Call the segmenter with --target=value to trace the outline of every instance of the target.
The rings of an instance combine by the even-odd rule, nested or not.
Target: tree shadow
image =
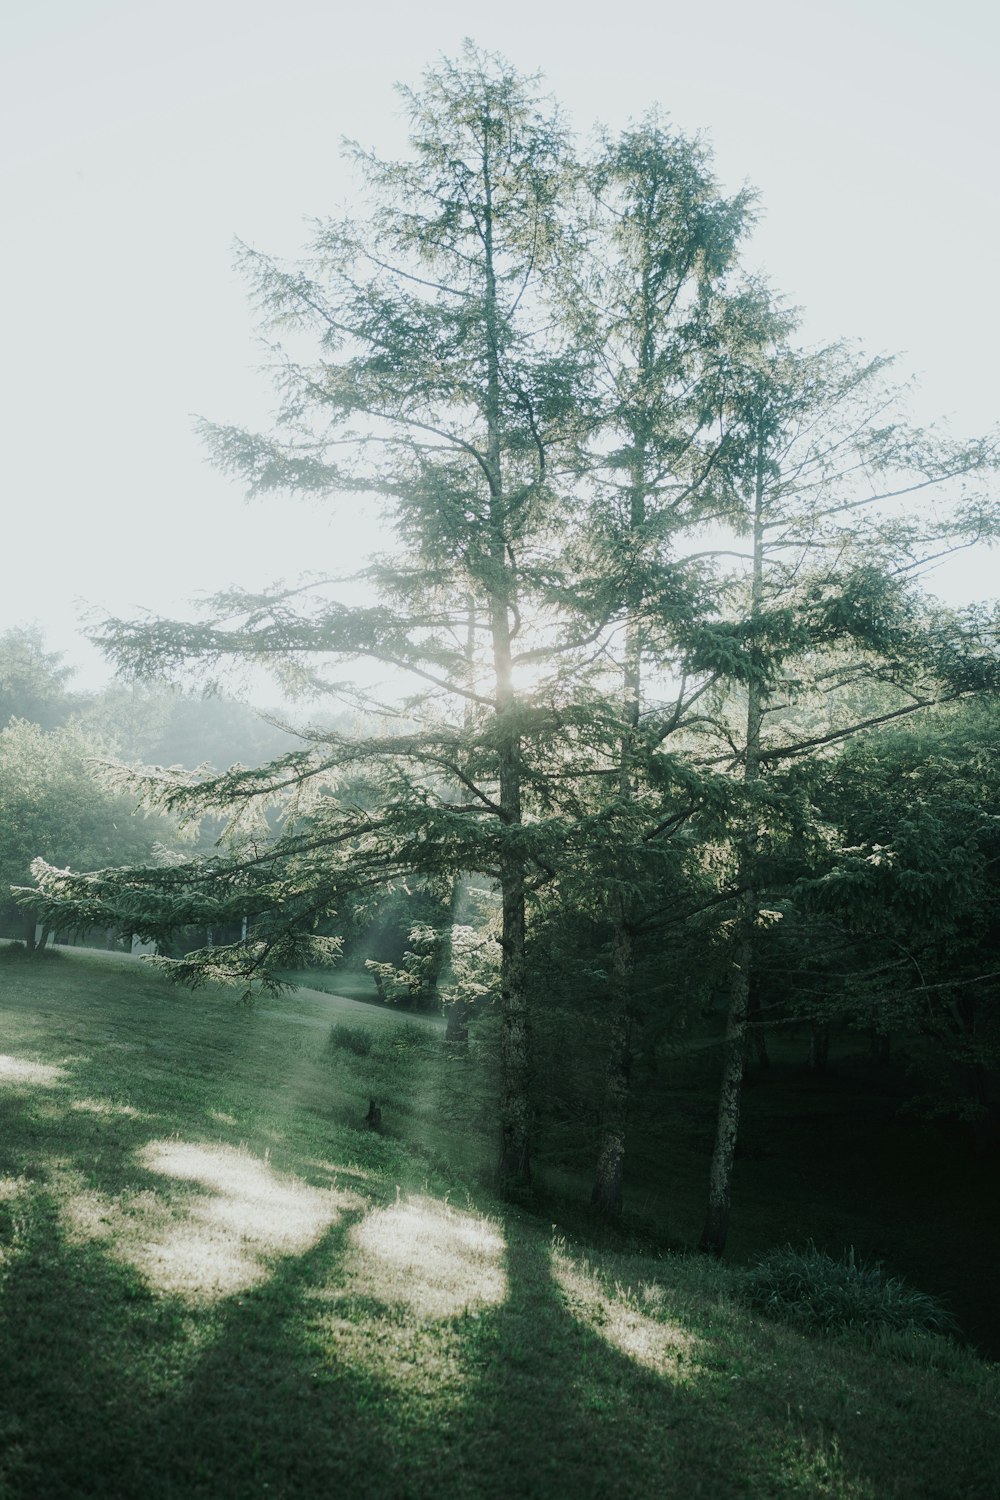
[[[334,1222],[307,1251],[276,1258],[262,1282],[207,1306],[164,1293],[94,1242],[74,1243],[53,1196],[39,1189],[34,1213],[5,1269],[0,1297],[0,1494],[29,1499],[120,1495],[125,1500],[343,1494],[354,1500],[598,1500],[598,1497],[993,1495],[986,1432],[979,1452],[947,1456],[946,1488],[928,1450],[926,1482],[909,1483],[923,1472],[924,1450],[940,1432],[940,1416],[921,1404],[941,1399],[941,1383],[916,1391],[900,1372],[856,1360],[850,1401],[872,1407],[876,1381],[898,1385],[900,1426],[874,1440],[861,1415],[803,1411],[765,1357],[780,1342],[797,1338],[759,1330],[738,1336],[720,1309],[717,1326],[709,1309],[699,1323],[671,1307],[667,1278],[658,1304],[608,1285],[578,1253],[549,1244],[544,1225],[510,1212],[500,1225],[502,1289],[492,1302],[473,1299],[448,1314],[415,1312],[401,1285],[358,1274],[365,1271],[365,1235],[358,1234],[378,1214],[389,1225],[408,1207],[371,1198]],[[754,1386],[753,1401],[741,1400],[740,1383]]]
[[[970,1421],[976,1398],[954,1391],[955,1412],[975,1437],[967,1449],[942,1455],[941,1383],[922,1385],[909,1367],[878,1363],[867,1353],[840,1354],[840,1371],[830,1373],[816,1410],[807,1409],[790,1379],[800,1336],[758,1324],[750,1334],[741,1315],[720,1310],[714,1327],[711,1313],[671,1313],[669,1288],[647,1308],[620,1287],[608,1286],[583,1258],[547,1246],[543,1226],[509,1214],[505,1220],[507,1295],[466,1342],[468,1383],[459,1428],[448,1441],[465,1481],[442,1493],[516,1496],[525,1500],[580,1500],[584,1497],[706,1496],[856,1496],[993,1497],[1000,1479],[1000,1460],[982,1423]],[[870,1412],[892,1413],[889,1430],[872,1431]],[[818,1362],[813,1348],[803,1360],[814,1380]]]

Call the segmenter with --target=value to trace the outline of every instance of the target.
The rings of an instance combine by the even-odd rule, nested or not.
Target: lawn
[[[445,1056],[439,1027],[305,990],[244,1008],[226,991],[178,992],[134,959],[71,951],[37,962],[0,962],[0,1496],[13,1497],[350,1496],[350,1500],[469,1497],[844,1496],[994,1500],[1000,1489],[996,1368],[942,1341],[901,1340],[872,1350],[857,1341],[811,1338],[749,1313],[738,1299],[738,1272],[691,1257],[647,1254],[568,1239],[550,1220],[497,1203],[482,1185],[492,1150],[488,1105],[472,1065]],[[384,1135],[363,1127],[370,1097],[382,1107]]]

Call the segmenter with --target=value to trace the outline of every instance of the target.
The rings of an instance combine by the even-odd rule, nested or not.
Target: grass
[[[830,1256],[811,1244],[804,1250],[784,1246],[756,1259],[742,1278],[742,1290],[750,1305],[763,1313],[799,1327],[822,1332],[854,1331],[871,1340],[884,1333],[925,1334],[956,1334],[956,1322],[937,1299],[908,1285],[903,1279],[889,1275],[879,1263],[857,1259],[853,1247],[839,1257]]]
[[[355,965],[339,964],[330,968],[315,968],[285,971],[282,976],[287,983],[303,988],[345,997],[381,1007],[376,987],[370,973],[363,968]]]
[[[499,1204],[479,1185],[493,1149],[471,1065],[445,1056],[435,1027],[364,1010],[365,1042],[347,1041],[347,1013],[329,997],[299,992],[248,1010],[224,993],[179,993],[133,960],[76,951],[46,962],[4,962],[0,978],[0,1492],[4,1498],[135,1497],[351,1496],[351,1500],[421,1500],[425,1497],[812,1497],[995,1497],[1000,1491],[995,1369],[947,1340],[888,1334],[869,1348],[856,1338],[818,1339],[762,1317],[741,1302],[739,1272],[689,1256],[635,1254],[568,1239],[548,1221]],[[362,1128],[370,1096],[382,1106],[384,1134]]]

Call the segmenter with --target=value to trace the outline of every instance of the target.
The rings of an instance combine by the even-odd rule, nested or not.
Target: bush
[[[858,1331],[870,1340],[885,1332],[952,1334],[958,1331],[953,1318],[936,1298],[912,1288],[900,1278],[886,1274],[879,1262],[857,1261],[853,1246],[837,1260],[811,1244],[803,1251],[784,1246],[759,1258],[744,1275],[742,1291],[747,1302],[760,1312],[803,1329],[821,1332]]]
[[[353,1026],[337,1023],[331,1027],[328,1045],[332,1050],[344,1050],[360,1057],[371,1055],[373,1046],[373,1035],[370,1028],[359,1026]]]

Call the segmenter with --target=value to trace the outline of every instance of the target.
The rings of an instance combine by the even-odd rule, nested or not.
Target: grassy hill
[[[550,1222],[496,1203],[480,1185],[492,1151],[488,1106],[471,1068],[443,1056],[439,1028],[305,990],[248,1010],[224,992],[178,993],[132,959],[65,951],[44,962],[0,962],[0,1497],[293,1497],[631,1497],[699,1496],[992,1497],[1000,1493],[996,1368],[942,1340],[897,1337],[868,1348],[858,1340],[809,1337],[754,1315],[741,1303],[739,1273],[698,1259],[569,1241]],[[371,1096],[383,1108],[384,1135],[363,1128]]]

